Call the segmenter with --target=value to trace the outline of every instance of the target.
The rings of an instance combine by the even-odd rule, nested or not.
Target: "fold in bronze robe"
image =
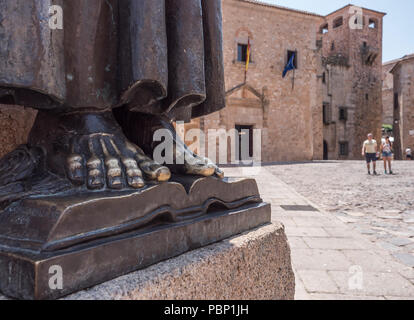
[[[221,0],[0,0],[0,104],[15,104],[41,109],[52,109],[56,112],[66,112],[110,109],[123,106],[129,110],[153,114],[164,114],[175,120],[186,120],[211,113],[224,107],[224,86],[221,23]],[[50,5],[60,5],[63,10],[63,30],[49,28],[49,9]]]

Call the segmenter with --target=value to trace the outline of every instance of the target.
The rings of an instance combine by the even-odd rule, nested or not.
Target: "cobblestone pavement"
[[[403,263],[414,268],[414,162],[401,161],[394,163],[394,175],[385,175],[382,162],[377,170],[380,176],[367,176],[363,162],[353,161],[347,162],[309,163],[311,164],[271,166],[270,171],[285,182],[295,188],[298,192],[334,215],[360,233],[367,236],[370,240],[387,250]]]
[[[396,163],[396,176],[365,177],[363,163],[359,162],[331,162],[327,163],[316,163],[266,166],[259,168],[225,168],[226,176],[251,177],[257,180],[263,199],[272,204],[272,219],[284,223],[291,250],[292,262],[296,277],[296,299],[336,300],[341,299],[407,299],[414,300],[414,269],[407,258],[411,256],[410,244],[404,243],[412,239],[408,233],[410,229],[410,199],[414,199],[413,192],[413,179],[414,163]],[[397,251],[391,251],[385,244],[393,245]],[[371,198],[376,205],[368,206]],[[400,216],[400,219],[386,218]],[[383,223],[382,228],[377,222]],[[392,205],[393,201],[399,204]]]

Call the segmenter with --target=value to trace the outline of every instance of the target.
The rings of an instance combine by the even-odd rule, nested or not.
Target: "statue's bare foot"
[[[171,136],[174,146],[174,153],[176,159],[181,159],[184,161],[184,165],[178,165],[176,164],[172,166],[173,169],[178,166],[178,171],[184,171],[185,174],[195,175],[199,175],[207,177],[215,175],[220,178],[224,178],[224,172],[214,163],[208,158],[200,156],[191,151],[178,135],[174,127],[171,122],[165,119],[160,118],[159,122],[162,128],[167,130]]]
[[[66,176],[74,185],[86,185],[88,189],[94,190],[107,188],[112,189],[123,189],[128,187],[137,189],[145,186],[145,180],[151,180],[161,182],[169,180],[171,174],[168,168],[160,165],[145,155],[143,151],[126,139],[121,129],[113,117],[111,112],[101,113],[92,113],[64,115],[54,115],[47,112],[39,112],[38,116],[29,138],[30,144],[42,147],[46,151],[47,166],[51,171],[59,176]]]
[[[155,131],[161,129],[165,130],[162,135],[169,134],[169,140],[173,145],[173,150],[174,156],[173,163],[164,164],[173,172],[192,175],[198,175],[207,177],[215,175],[220,178],[224,178],[224,172],[215,164],[209,159],[198,155],[191,151],[180,138],[171,122],[166,119],[151,115],[135,113],[120,109],[116,116],[118,121],[121,125],[128,138],[135,143],[143,148],[144,152],[152,155],[159,142],[153,140]],[[145,134],[141,134],[144,130]]]
[[[127,141],[124,141],[115,135],[103,133],[94,134],[76,137],[71,147],[73,152],[67,157],[66,169],[68,178],[75,184],[86,184],[89,189],[102,189],[106,186],[111,189],[122,189],[128,186],[132,188],[138,189],[145,186],[145,180],[152,180],[160,182],[167,181],[170,177],[170,173],[169,169],[158,164],[144,154],[138,147]],[[87,149],[86,153],[78,151]]]

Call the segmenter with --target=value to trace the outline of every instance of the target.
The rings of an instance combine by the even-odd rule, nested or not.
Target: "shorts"
[[[377,160],[377,154],[375,153],[367,153],[366,155],[366,159],[367,163],[376,162]]]
[[[383,152],[382,155],[383,158],[391,158],[393,155],[393,153],[391,152]]]

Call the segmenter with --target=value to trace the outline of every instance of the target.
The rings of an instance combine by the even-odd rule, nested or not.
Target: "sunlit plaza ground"
[[[265,165],[261,168],[227,168],[226,173],[230,176],[250,176],[257,179],[261,193],[264,199],[272,204],[272,217],[274,221],[280,221],[284,224],[292,253],[292,262],[296,275],[296,299],[390,299],[401,298],[414,299],[414,161],[404,161],[394,162],[393,175],[385,175],[382,162],[377,163],[378,176],[368,176],[364,161],[328,161],[320,162]],[[310,212],[306,206],[315,209]],[[356,286],[351,283],[357,279]]]

